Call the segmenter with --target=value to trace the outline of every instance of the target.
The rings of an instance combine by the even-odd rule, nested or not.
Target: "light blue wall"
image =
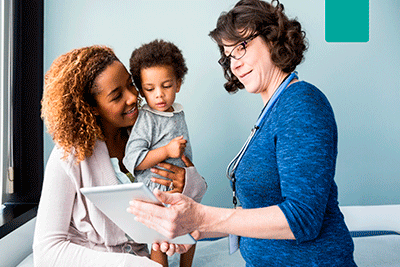
[[[46,0],[45,5],[45,70],[49,68],[51,63],[57,56],[74,48],[95,44],[111,45],[126,67],[132,50],[144,43],[159,37],[174,42],[182,49],[187,61],[189,71],[177,100],[184,105],[191,138],[195,165],[208,182],[209,188],[203,202],[215,206],[231,207],[231,193],[228,181],[225,177],[225,168],[245,140],[262,107],[262,102],[259,96],[249,94],[243,91],[231,96],[223,90],[224,77],[216,61],[219,57],[217,46],[207,35],[213,29],[220,13],[230,9],[237,0],[150,0],[121,0],[117,1],[101,0],[86,0],[74,1]],[[400,3],[396,0],[378,1],[370,0],[370,40],[366,43],[326,43],[324,35],[324,1],[306,0],[283,0],[287,14],[291,17],[296,16],[305,28],[310,44],[305,61],[298,69],[300,78],[316,85],[327,95],[335,112],[339,130],[339,152],[336,179],[339,189],[340,205],[400,203],[400,103],[400,62],[400,20]],[[46,158],[53,145],[51,139],[46,136]]]

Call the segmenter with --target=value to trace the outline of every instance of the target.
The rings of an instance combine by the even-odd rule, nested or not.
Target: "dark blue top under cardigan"
[[[291,85],[283,91],[250,144],[236,171],[237,182],[236,186],[238,198],[244,209],[267,207],[273,205],[278,205],[284,213],[296,240],[276,240],[258,239],[242,237],[240,243],[240,250],[248,266],[342,266],[356,266],[353,259],[354,246],[348,230],[338,206],[338,195],[337,186],[334,179],[337,150],[337,128],[332,108],[323,93],[314,86],[306,82],[302,81]]]

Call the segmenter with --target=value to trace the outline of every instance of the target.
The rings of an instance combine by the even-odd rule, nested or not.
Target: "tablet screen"
[[[135,199],[163,205],[143,183],[132,183],[130,184],[124,184],[108,186],[100,186],[80,189],[81,193],[86,197],[112,221],[137,243],[146,243],[150,244],[156,242],[166,241],[170,243],[179,244],[195,244],[196,240],[188,234],[171,239],[166,238],[166,237],[154,230],[149,228],[143,224],[134,220],[134,215],[126,211],[129,205],[129,201]]]

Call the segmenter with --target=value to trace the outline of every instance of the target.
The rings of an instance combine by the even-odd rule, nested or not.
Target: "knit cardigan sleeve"
[[[292,231],[298,243],[308,241],[316,238],[320,232],[331,189],[334,184],[334,178],[337,150],[337,128],[332,109],[326,97],[317,89],[309,84],[302,86],[292,87],[298,92],[282,98],[277,109],[280,127],[276,136],[276,153],[283,200],[279,206],[285,215]]]

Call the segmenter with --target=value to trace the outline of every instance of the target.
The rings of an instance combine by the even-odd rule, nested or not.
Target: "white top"
[[[160,266],[148,258],[147,244],[137,244],[128,240],[124,232],[120,229],[79,192],[79,188],[119,184],[105,143],[99,140],[95,146],[92,156],[77,164],[74,157],[70,156],[62,161],[63,151],[55,146],[51,154],[46,167],[41,198],[38,211],[33,246],[33,253],[35,266]],[[191,193],[190,197],[195,198],[202,197],[206,190],[206,184],[204,180],[197,172],[194,167],[186,168],[186,175],[190,176],[184,189],[183,193]],[[123,253],[129,244],[135,253],[144,257],[140,257],[127,253]]]

